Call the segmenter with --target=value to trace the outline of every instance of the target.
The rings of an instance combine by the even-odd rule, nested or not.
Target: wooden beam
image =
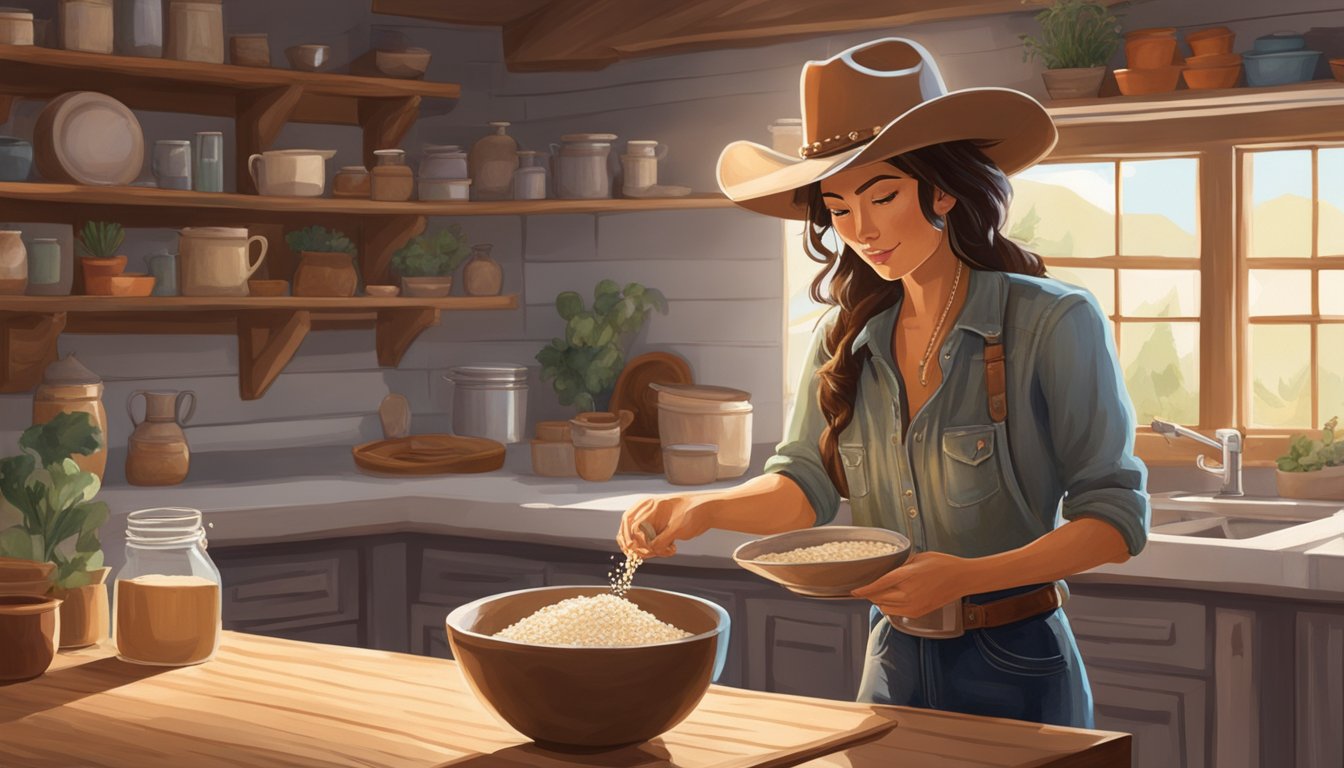
[[[372,9],[374,13],[432,20],[454,24],[489,26],[502,26],[545,7],[550,0],[493,0],[486,2],[471,0],[460,2],[445,2],[441,0],[373,0]]]
[[[439,322],[440,312],[436,309],[408,309],[404,310],[379,310],[376,325],[376,348],[379,365],[385,367],[397,367],[411,344],[423,331]]]
[[[63,312],[45,314],[0,313],[0,393],[14,393],[30,391],[40,384],[46,367],[57,359],[58,353],[57,344],[60,333],[64,330],[67,315]]]
[[[359,103],[359,122],[363,129],[363,145],[365,166],[372,169],[375,163],[374,150],[396,148],[417,119],[421,98],[416,96],[391,99],[361,99]]]
[[[292,115],[303,97],[304,89],[302,85],[291,85],[284,87],[274,88],[240,94],[237,99],[235,166],[237,187],[240,193],[256,193],[256,186],[251,176],[249,160],[252,154],[259,153],[270,147]]]
[[[241,313],[238,320],[238,336],[240,371],[240,392],[243,400],[254,400],[260,398],[292,358],[311,327],[311,314],[307,311],[260,311]]]
[[[390,218],[368,219],[364,225],[360,260],[365,284],[379,284],[391,282],[390,265],[393,254],[412,238],[424,232],[428,223],[425,216],[400,216]]]

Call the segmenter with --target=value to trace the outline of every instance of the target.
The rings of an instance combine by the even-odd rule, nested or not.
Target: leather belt
[[[964,629],[979,629],[997,627],[1034,617],[1061,608],[1067,599],[1063,591],[1056,582],[1025,593],[1004,598],[983,604],[976,604],[962,600],[962,623]]]

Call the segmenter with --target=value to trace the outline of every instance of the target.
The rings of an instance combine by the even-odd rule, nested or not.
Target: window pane
[[[1307,149],[1251,153],[1251,193],[1250,242],[1248,254],[1251,258],[1268,257],[1307,257],[1311,255],[1312,195],[1311,154]]]
[[[1199,417],[1198,325],[1192,322],[1146,323],[1122,323],[1120,329],[1120,356],[1127,387],[1135,408],[1138,424],[1146,425],[1155,417],[1186,424],[1197,424]]]
[[[1250,271],[1249,288],[1249,309],[1251,316],[1309,315],[1312,311],[1311,298],[1311,274],[1309,270],[1260,270],[1254,269]]]
[[[1320,149],[1318,156],[1319,230],[1318,254],[1323,255],[1344,255],[1344,148]]]
[[[1114,270],[1106,269],[1075,269],[1059,267],[1048,267],[1048,276],[1085,289],[1095,296],[1106,315],[1111,317],[1115,312],[1115,300]]]
[[[1115,255],[1115,167],[1113,163],[1040,164],[1012,178],[1014,194],[1005,231],[1009,237],[1044,257],[1093,257]]]
[[[821,265],[808,258],[803,238],[804,222],[786,221],[782,225],[784,231],[787,328],[785,357],[785,403],[790,405],[796,392],[813,330],[817,321],[825,311],[826,306],[813,302],[809,295],[811,281],[821,269]]]
[[[1322,315],[1329,315],[1344,316],[1344,270],[1324,270],[1319,273],[1319,307]]]
[[[1344,422],[1344,358],[1338,351],[1344,349],[1344,325],[1336,324],[1324,324],[1318,328],[1319,358],[1319,395],[1320,399],[1319,420],[1322,423],[1335,416],[1339,416]]]
[[[1198,161],[1194,159],[1180,158],[1142,161],[1125,161],[1121,163],[1121,255],[1198,257],[1197,191]]]
[[[1120,303],[1122,316],[1137,317],[1199,317],[1200,273],[1196,270],[1120,270]]]
[[[1254,427],[1310,427],[1311,414],[1310,355],[1310,330],[1308,325],[1260,325],[1252,324],[1249,335],[1249,361],[1252,381],[1250,422]]]

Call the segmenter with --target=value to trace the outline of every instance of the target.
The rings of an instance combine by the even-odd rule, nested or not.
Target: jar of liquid
[[[384,201],[409,201],[414,193],[414,175],[410,167],[405,164],[405,151],[398,149],[386,149],[374,151],[377,162],[371,173],[371,196],[373,200]]]
[[[221,633],[221,576],[206,551],[206,538],[199,510],[183,508],[157,508],[130,512],[128,516],[124,566],[117,572],[114,583],[113,636],[120,659],[134,663],[164,666],[181,666],[201,663],[215,656]]]

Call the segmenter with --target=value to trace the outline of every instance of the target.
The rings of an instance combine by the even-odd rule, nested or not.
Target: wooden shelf
[[[312,329],[374,327],[379,366],[396,367],[412,342],[427,328],[438,323],[442,311],[480,311],[517,309],[517,295],[490,297],[405,298],[213,297],[6,297],[0,307],[0,393],[29,391],[39,383],[45,366],[55,359],[59,333],[214,334],[239,336],[240,390],[243,400],[259,399],[296,352],[308,332]]]
[[[1184,89],[1158,94],[1077,99],[1050,100],[1043,103],[1057,122],[1072,123],[1124,119],[1144,121],[1174,117],[1183,118],[1195,113],[1203,115],[1268,111],[1318,106],[1332,106],[1344,103],[1344,83],[1331,79],[1275,86],[1196,90]]]

